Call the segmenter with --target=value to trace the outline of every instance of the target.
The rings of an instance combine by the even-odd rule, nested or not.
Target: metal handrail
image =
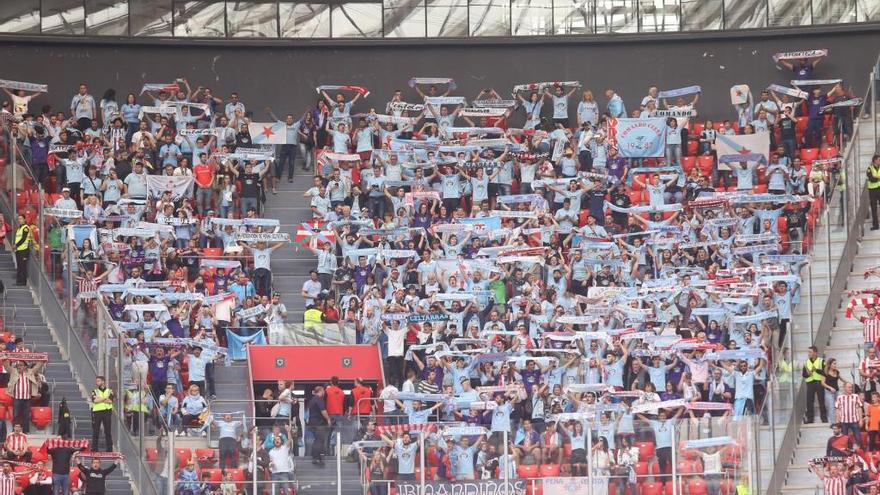
[[[827,346],[837,313],[851,270],[853,260],[858,251],[859,243],[863,233],[864,223],[868,208],[868,193],[866,188],[862,187],[860,157],[856,155],[854,161],[856,168],[855,174],[847,173],[847,181],[851,175],[857,191],[862,191],[852,196],[858,201],[847,227],[847,240],[829,288],[829,296],[814,338],[813,343],[821,353]],[[802,382],[795,395],[791,409],[793,413],[783,437],[766,494],[779,493],[784,483],[798,440],[803,417],[800,413],[806,407],[806,385]],[[864,101],[853,132],[853,137],[844,153],[844,166],[851,155],[859,150],[858,142],[863,122],[866,126],[869,121],[863,121],[866,107],[870,108],[871,124],[875,126],[873,130],[874,144],[876,148],[876,80],[876,69],[872,69]],[[878,55],[874,68],[880,64],[880,55]]]

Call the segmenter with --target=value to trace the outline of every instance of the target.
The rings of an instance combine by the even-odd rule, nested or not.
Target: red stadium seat
[[[655,482],[644,482],[639,484],[641,493],[641,495],[663,495],[663,483]]]
[[[680,162],[685,173],[688,174],[696,165],[696,157],[692,156],[686,156],[681,158]]]
[[[149,464],[154,465],[158,460],[158,452],[156,448],[145,448],[145,459]]]
[[[655,446],[653,442],[635,442],[634,446],[639,449],[639,459],[647,459],[653,456],[655,451]]]
[[[558,464],[542,464],[539,469],[541,477],[558,477],[562,467]]]
[[[695,136],[699,136],[702,132],[704,128],[704,123],[698,122],[693,122],[691,125],[691,132],[689,132],[690,135]]]
[[[627,193],[630,199],[632,206],[640,205],[641,203],[641,191],[630,191]]]
[[[787,221],[786,217],[782,216],[780,216],[777,220],[777,224],[778,230],[780,234],[785,233],[787,233],[788,229]]]
[[[52,409],[49,407],[31,407],[30,413],[31,417],[31,422],[40,429],[45,429],[52,421]]]
[[[714,157],[711,155],[702,155],[697,158],[697,163],[702,173],[707,176],[711,173],[714,166]]]
[[[218,457],[217,453],[214,449],[210,448],[196,448],[195,451],[195,456],[197,460],[200,467],[209,467],[217,463]]]
[[[824,146],[820,148],[820,158],[825,159],[836,157],[839,153],[839,149],[835,146]]]
[[[807,160],[811,161],[815,160],[819,158],[819,148],[803,148],[799,150],[799,155],[802,160],[807,161]]]
[[[177,465],[181,468],[187,465],[187,464],[192,458],[192,451],[187,448],[175,448],[175,456],[177,460]]]
[[[637,462],[634,468],[635,474],[638,476],[646,476],[648,473],[648,462],[644,460]],[[643,458],[644,457],[640,452],[639,456]]]
[[[698,141],[694,140],[688,140],[687,145],[687,151],[688,155],[692,156],[696,155],[699,150],[699,145]]]
[[[535,478],[539,477],[539,465],[520,465],[517,469],[517,475],[521,478]]]
[[[708,495],[708,487],[705,481],[701,478],[693,478],[688,484],[688,495]]]
[[[221,257],[223,254],[223,248],[205,248],[204,247],[203,252],[206,257]]]
[[[693,464],[691,461],[684,460],[678,461],[677,466],[678,474],[686,475],[693,473]]]
[[[801,134],[805,131],[808,124],[809,118],[805,116],[796,117],[796,133]]]
[[[735,495],[736,491],[735,484],[732,479],[722,479],[720,489],[722,495]]]
[[[590,213],[589,210],[581,210],[579,213],[578,219],[578,223],[579,227],[582,227],[586,225],[587,221],[587,219]]]

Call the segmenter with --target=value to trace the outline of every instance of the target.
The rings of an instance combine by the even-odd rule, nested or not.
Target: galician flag
[[[286,131],[284,122],[271,122],[269,123],[249,123],[248,128],[253,144],[288,144],[286,141]]]
[[[716,141],[715,146],[719,162],[726,163],[735,163],[741,161],[746,161],[762,163],[766,164],[769,163],[770,141],[770,134],[766,132],[747,135],[737,135],[727,136],[719,133],[716,137]]]

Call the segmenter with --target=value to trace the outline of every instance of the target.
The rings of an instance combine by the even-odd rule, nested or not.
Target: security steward
[[[805,423],[813,423],[814,419],[814,401],[818,401],[821,421],[827,423],[827,412],[825,404],[822,382],[824,378],[824,360],[818,356],[818,352],[816,346],[810,346],[808,358],[805,361],[802,371],[802,375],[805,380],[807,388],[807,402]]]
[[[317,334],[321,333],[323,329],[322,323],[324,323],[325,319],[324,313],[319,308],[319,302],[317,299],[315,303],[308,306],[304,313],[304,330],[310,330]]]
[[[30,227],[27,223],[24,215],[18,215],[18,228],[15,233],[14,246],[16,265],[16,281],[15,285],[19,286],[23,286],[27,284],[28,263],[31,245],[33,241]]]
[[[874,231],[880,229],[880,219],[878,219],[878,204],[880,204],[880,154],[873,154],[872,161],[867,170],[867,187],[869,195],[869,202],[872,219],[872,226],[870,230]]]
[[[99,439],[101,428],[103,425],[106,443],[105,451],[109,452],[113,450],[112,445],[112,441],[111,422],[114,398],[114,394],[112,390],[106,387],[104,376],[98,376],[96,379],[96,387],[91,393],[92,430],[93,430],[91,447],[93,451],[98,451]]]

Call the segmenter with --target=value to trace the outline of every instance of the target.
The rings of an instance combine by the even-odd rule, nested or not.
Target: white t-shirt
[[[271,473],[291,473],[293,467],[291,462],[289,449],[284,445],[277,447],[273,447],[269,452],[270,461],[272,468]]]
[[[388,357],[402,357],[404,354],[404,345],[407,332],[407,328],[401,328],[396,330],[390,327],[386,332],[388,337]]]

